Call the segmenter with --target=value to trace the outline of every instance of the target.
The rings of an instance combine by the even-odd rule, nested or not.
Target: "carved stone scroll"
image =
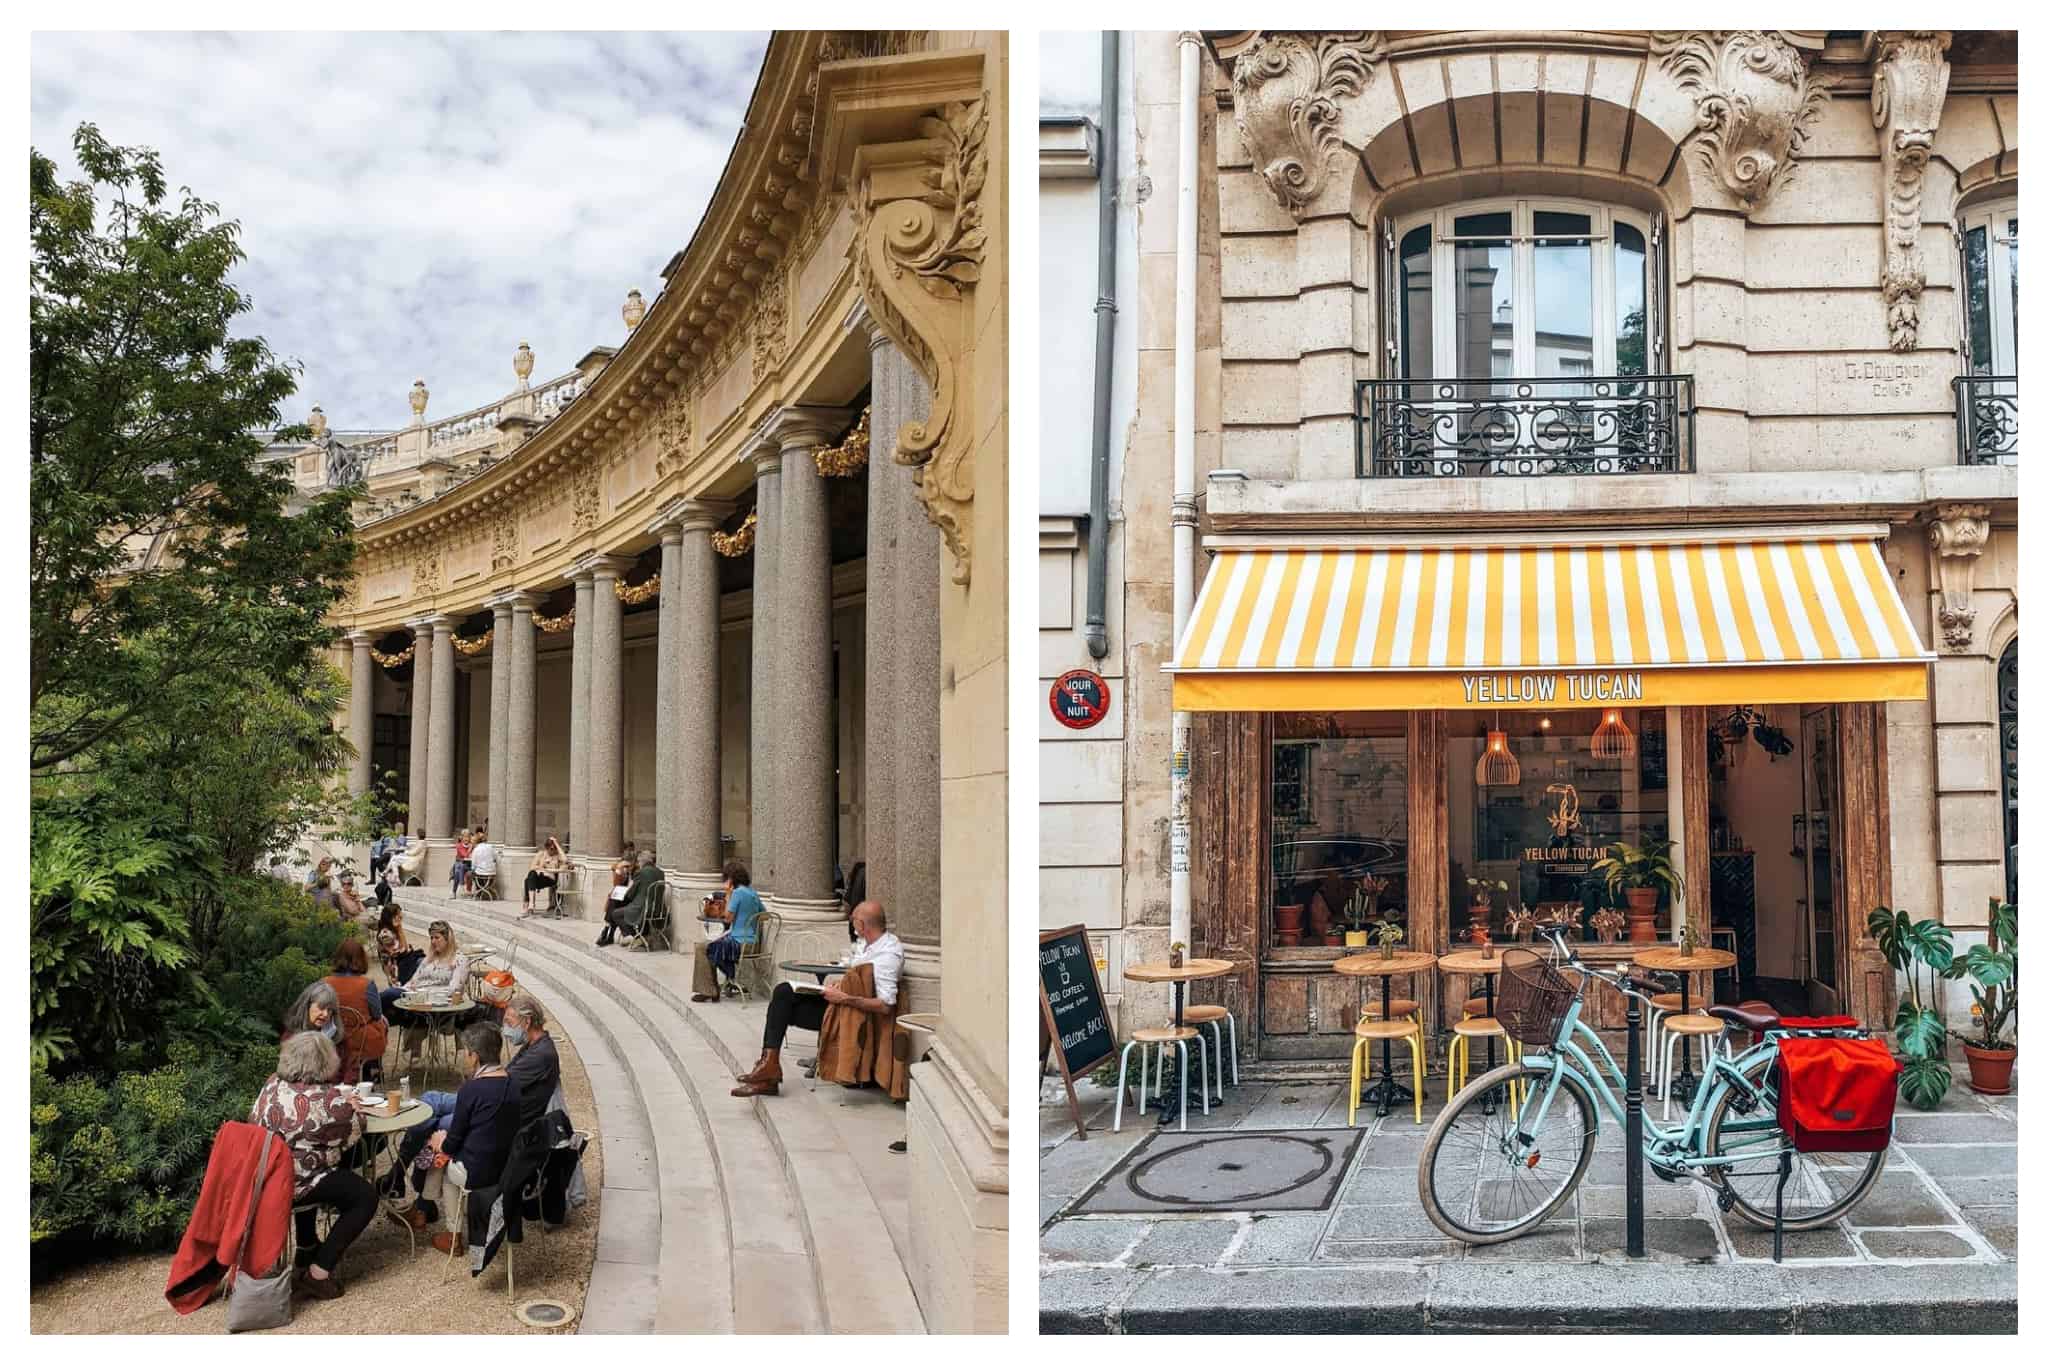
[[[970,394],[960,383],[960,359],[971,347],[974,289],[979,280],[986,244],[981,198],[988,171],[986,98],[954,103],[918,121],[919,141],[862,148],[862,170],[853,193],[857,226],[856,269],[862,296],[879,325],[920,371],[931,390],[931,409],[925,421],[904,423],[894,435],[896,461],[915,469],[917,494],[955,559],[954,581],[965,585],[971,576],[974,429]]]
[[[1885,188],[1885,249],[1882,280],[1891,350],[1907,353],[1917,346],[1920,301],[1926,280],[1926,264],[1920,245],[1922,192],[1925,173],[1949,82],[1950,68],[1945,55],[1952,37],[1945,31],[1906,31],[1881,33],[1874,67],[1871,100],[1873,120],[1880,134]]]
[[[1973,596],[1975,568],[1989,539],[1989,508],[1980,504],[1948,504],[1938,507],[1928,525],[1929,544],[1934,557],[1935,578],[1940,597],[1936,612],[1943,651],[1968,654],[1972,645],[1976,614]]]
[[[1703,162],[1750,213],[1762,208],[1774,190],[1792,177],[1796,154],[1802,149],[1828,89],[1810,78],[1800,51],[1778,32],[1745,31],[1659,31],[1653,34],[1652,51],[1664,71],[1694,99],[1700,135],[1697,146]]]
[[[1385,48],[1380,32],[1345,32],[1308,36],[1291,32],[1261,34],[1237,55],[1232,74],[1233,103],[1238,130],[1254,164],[1278,202],[1298,220],[1322,191],[1332,161],[1340,146],[1338,101],[1359,95],[1370,80]]]

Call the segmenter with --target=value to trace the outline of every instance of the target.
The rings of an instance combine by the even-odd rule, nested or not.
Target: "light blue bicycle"
[[[1419,1195],[1431,1221],[1451,1237],[1474,1245],[1504,1242],[1529,1233],[1566,1204],[1592,1164],[1601,1108],[1624,1125],[1624,1071],[1582,1016],[1583,993],[1596,978],[1645,1005],[1654,991],[1677,988],[1623,966],[1604,969],[1582,962],[1557,930],[1550,962],[1525,949],[1504,954],[1495,1014],[1525,1050],[1521,1057],[1478,1077],[1451,1099],[1428,1133],[1418,1169]],[[1777,1121],[1778,1016],[1716,1005],[1708,1010],[1734,1028],[1761,1032],[1764,1040],[1733,1055],[1711,1055],[1683,1122],[1669,1126],[1642,1114],[1646,1168],[1662,1180],[1698,1179],[1714,1187],[1721,1207],[1762,1228],[1773,1227],[1785,1140]],[[1791,1153],[1791,1175],[1783,1190],[1783,1228],[1790,1232],[1822,1226],[1841,1218],[1868,1194],[1884,1164],[1885,1152]],[[1502,1094],[1518,1095],[1520,1104],[1502,1103]]]

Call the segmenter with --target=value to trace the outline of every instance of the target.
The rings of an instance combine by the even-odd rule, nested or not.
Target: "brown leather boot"
[[[764,1053],[763,1061],[753,1073],[732,1090],[732,1095],[739,1097],[758,1095],[773,1095],[778,1093],[782,1075],[778,1050],[769,1050]]]
[[[736,1075],[736,1080],[744,1082],[752,1079],[766,1064],[770,1054],[765,1048],[754,1064],[747,1070]]]

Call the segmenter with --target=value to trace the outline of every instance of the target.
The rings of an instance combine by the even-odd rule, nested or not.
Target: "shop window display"
[[[1407,914],[1408,774],[1405,714],[1398,712],[1276,715],[1272,743],[1272,830],[1269,947],[1342,947],[1345,930],[1383,921],[1405,925]]]

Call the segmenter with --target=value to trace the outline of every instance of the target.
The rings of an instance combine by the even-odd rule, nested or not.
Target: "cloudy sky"
[[[536,352],[535,381],[565,373],[590,348],[622,341],[621,305],[630,287],[654,299],[662,266],[688,242],[739,131],[766,41],[766,34],[587,34],[580,35],[37,34],[31,47],[32,143],[72,176],[71,131],[90,120],[115,144],[156,147],[171,187],[186,185],[240,223],[247,259],[236,280],[255,305],[241,325],[305,368],[289,421],[319,402],[335,429],[396,428],[411,419],[406,395],[416,377],[430,388],[430,422],[494,400],[514,386],[510,357],[522,339]]]

